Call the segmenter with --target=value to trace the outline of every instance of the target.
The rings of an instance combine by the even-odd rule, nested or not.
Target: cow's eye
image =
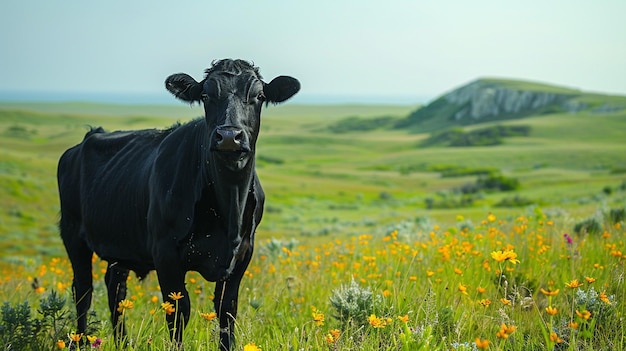
[[[261,92],[257,95],[256,99],[260,102],[264,102],[266,99],[266,98],[263,92]]]

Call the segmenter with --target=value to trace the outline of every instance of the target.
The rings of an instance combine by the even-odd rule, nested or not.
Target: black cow
[[[220,349],[231,350],[240,282],[252,256],[254,235],[263,213],[264,195],[255,170],[255,146],[259,132],[262,103],[282,103],[300,90],[300,83],[292,77],[280,76],[265,84],[257,68],[245,61],[225,59],[214,63],[200,83],[183,73],[170,75],[165,82],[166,89],[185,102],[203,102],[205,117],[164,130],[147,130],[106,132],[101,128],[91,129],[81,143],[67,150],[59,160],[58,179],[61,208],[60,230],[74,273],[73,286],[78,318],[78,333],[86,332],[86,313],[91,305],[92,285],[92,256],[94,252],[109,263],[105,278],[116,341],[124,335],[124,326],[119,324],[118,303],[126,297],[126,282],[130,269],[143,279],[151,270],[156,270],[164,301],[178,306],[176,312],[167,316],[171,340],[180,345],[184,328],[190,317],[190,299],[184,283],[186,271],[197,271],[207,280],[216,282],[214,304],[220,322]],[[183,298],[175,302],[167,295],[182,292]]]

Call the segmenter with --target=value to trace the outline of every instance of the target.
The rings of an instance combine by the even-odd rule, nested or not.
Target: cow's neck
[[[221,164],[219,159],[214,158],[209,162],[210,174],[210,186],[214,192],[217,203],[220,216],[224,222],[222,223],[227,232],[227,237],[231,244],[231,249],[236,249],[241,241],[246,230],[251,230],[248,228],[243,228],[243,216],[248,199],[248,194],[252,189],[252,185],[254,174],[254,156],[242,170],[234,171],[227,169]]]

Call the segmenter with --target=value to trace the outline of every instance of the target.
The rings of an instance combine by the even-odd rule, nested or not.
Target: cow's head
[[[286,76],[280,76],[267,83],[263,82],[257,67],[243,60],[224,59],[216,62],[210,68],[205,71],[206,75],[202,81],[198,82],[190,76],[184,73],[174,74],[168,77],[165,82],[166,89],[179,99],[188,102],[203,102],[205,111],[205,116],[210,137],[210,147],[220,159],[225,160],[231,169],[242,169],[253,155],[260,126],[260,111],[263,103],[280,103],[288,99],[298,92],[301,84],[294,78]]]

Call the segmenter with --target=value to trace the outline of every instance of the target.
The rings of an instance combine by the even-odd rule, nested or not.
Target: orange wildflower
[[[557,343],[561,343],[564,341],[555,333],[557,332],[551,332],[550,336],[550,340],[553,342]]]
[[[161,304],[161,308],[165,311],[167,315],[169,315],[175,312],[175,308],[173,304],[168,301]]]
[[[611,305],[611,302],[606,294],[606,292],[604,291],[599,294],[599,296],[600,300],[607,304]]]
[[[496,335],[498,338],[507,339],[516,329],[516,327],[512,325],[508,326],[502,322],[500,330],[496,333]]]
[[[216,318],[217,318],[217,316],[216,312],[211,312],[207,313],[200,313],[200,316],[205,319],[205,320],[210,321]]]
[[[398,319],[403,322],[408,324],[409,318],[408,314],[403,316],[398,316]]]
[[[487,349],[489,345],[489,340],[486,339],[482,340],[480,338],[476,338],[475,341],[476,347],[479,349]]]
[[[552,316],[557,314],[558,312],[559,311],[555,308],[551,306],[547,306],[549,307],[546,307],[546,313],[547,313]]]
[[[585,281],[586,280],[588,284],[591,284],[595,282],[596,280],[595,278],[591,277],[585,277]]]
[[[459,283],[458,287],[458,291],[463,294],[466,295],[468,295],[467,288],[467,286],[462,284],[463,283]]]
[[[584,320],[588,320],[591,316],[591,312],[585,310],[581,312],[577,310],[575,312],[577,316],[583,319]]]

